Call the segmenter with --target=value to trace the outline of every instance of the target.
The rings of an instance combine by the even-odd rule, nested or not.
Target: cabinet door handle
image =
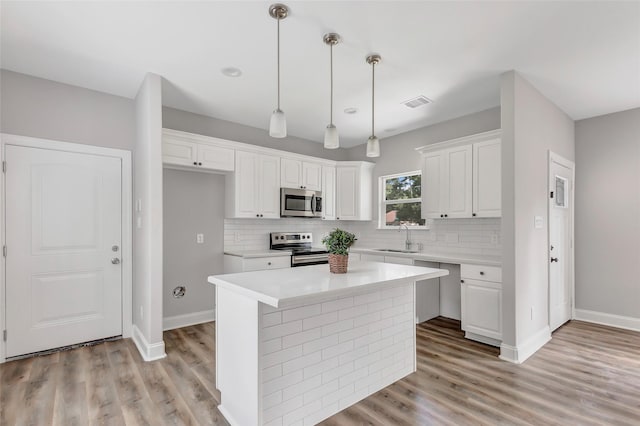
[[[270,266],[272,265],[272,262],[268,262],[267,265]]]
[[[476,213],[472,213],[472,216],[475,217],[476,215]]]
[[[483,275],[486,274],[482,271],[478,272],[481,274],[479,275]]]
[[[550,260],[551,263],[556,262],[558,262],[558,258],[553,258],[553,256]]]
[[[444,216],[445,218],[448,217],[448,214],[445,214]]]
[[[193,162],[193,165],[197,165],[197,162]]]
[[[445,216],[442,214],[439,216],[442,218]]]
[[[462,280],[459,282],[463,283],[466,281]]]
[[[259,217],[259,214],[256,214],[256,217]]]
[[[197,164],[200,166],[202,166],[202,163],[200,162]]]

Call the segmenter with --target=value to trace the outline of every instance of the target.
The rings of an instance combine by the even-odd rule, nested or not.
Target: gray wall
[[[49,139],[106,147],[133,150],[136,135],[135,104],[133,100],[104,93],[26,75],[6,70],[0,70],[0,131],[7,133]]]
[[[548,150],[552,151],[571,161],[575,161],[574,121],[545,97],[516,72],[511,71],[502,75],[501,99],[502,119],[502,186],[503,312],[503,341],[506,345],[518,347],[548,326],[548,242],[547,229],[548,219],[547,204]],[[545,224],[542,229],[534,229],[534,216],[542,216]]]
[[[214,309],[214,286],[207,282],[207,276],[223,272],[224,220],[224,200],[225,180],[223,175],[165,169],[163,181],[164,246],[164,310],[164,318]],[[172,296],[173,288],[181,284],[186,287],[186,295],[178,300]],[[204,244],[196,244],[196,233],[204,233]]]
[[[576,309],[581,309],[636,318],[640,320],[640,108],[576,122],[576,188],[575,192],[576,218],[575,230],[576,280]]]
[[[346,160],[346,150],[340,148],[333,150],[324,149],[323,144],[291,136],[280,139],[270,137],[266,130],[247,126],[236,123],[167,107],[163,107],[163,127],[171,129],[183,131],[240,142],[322,158],[337,160]],[[269,111],[267,111],[266,119],[268,119]]]

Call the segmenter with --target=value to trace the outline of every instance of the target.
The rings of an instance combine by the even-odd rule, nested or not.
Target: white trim
[[[217,408],[223,416],[228,423],[232,426],[238,426],[241,424],[240,423],[236,421],[226,409],[222,402]]]
[[[335,166],[338,164],[345,164],[349,162],[338,161],[289,152],[246,143],[233,141],[197,134],[172,129],[162,128],[162,137],[166,136],[214,146],[269,155],[278,156],[282,158],[293,159],[323,164],[324,165]],[[375,163],[368,163],[373,165]]]
[[[439,150],[445,148],[449,148],[457,146],[467,145],[473,143],[499,138],[501,138],[502,129],[489,131],[470,135],[450,140],[435,143],[415,148],[415,150],[424,155],[430,152]]]
[[[516,347],[502,343],[500,346],[501,351],[499,357],[500,359],[517,364],[520,364],[526,361],[527,359],[551,340],[551,333],[548,325],[537,332],[524,342]]]
[[[403,226],[387,226],[385,218],[386,216],[386,210],[385,206],[388,204],[421,203],[422,206],[422,198],[405,199],[397,200],[386,200],[386,191],[385,180],[406,176],[422,175],[422,169],[380,176],[378,178],[378,221],[376,230],[401,230]],[[429,221],[425,219],[425,225],[421,225],[407,226],[411,230],[429,230]]]
[[[501,340],[496,339],[489,337],[484,336],[474,333],[466,331],[465,334],[465,338],[483,343],[489,345],[496,347],[501,347]]]
[[[164,340],[154,344],[149,344],[146,340],[142,332],[138,328],[135,324],[132,327],[132,338],[138,350],[144,361],[153,361],[165,358],[167,356],[165,352],[165,347]]]
[[[640,318],[637,318],[594,311],[581,309],[575,309],[574,319],[587,322],[603,325],[640,332]]]
[[[119,158],[121,162],[122,184],[121,196],[122,222],[122,333],[123,338],[132,337],[132,281],[133,277],[132,234],[132,172],[131,151],[74,143],[38,138],[0,133],[0,159],[4,160],[5,146],[10,145],[104,156]],[[0,330],[5,330],[5,260],[3,256],[0,265]],[[5,212],[4,207],[0,209],[0,241],[5,245]],[[5,199],[4,173],[0,173],[0,198],[2,202],[2,206],[6,206]],[[6,350],[4,343],[0,337],[0,363],[5,362]]]
[[[551,184],[550,180],[551,176],[551,164],[555,163],[567,168],[571,171],[571,179],[568,198],[569,204],[569,237],[570,241],[569,260],[569,280],[571,303],[571,318],[575,318],[576,313],[575,302],[575,163],[549,150],[548,150],[547,191],[549,191]],[[548,244],[547,251],[547,259],[551,258],[550,243],[550,229],[551,211],[553,202],[547,192],[547,240]],[[551,315],[550,296],[551,274],[551,268],[548,268],[547,281],[548,295],[547,293],[548,319],[548,325],[550,326]]]
[[[173,316],[163,318],[163,329],[164,331],[210,322],[215,320],[215,311],[214,309],[208,310]]]

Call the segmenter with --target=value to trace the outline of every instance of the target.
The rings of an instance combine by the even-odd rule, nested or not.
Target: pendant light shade
[[[380,155],[380,148],[379,141],[377,137],[372,135],[368,139],[366,149],[366,156],[369,157],[379,157]]]
[[[339,136],[337,128],[333,123],[333,46],[339,43],[340,39],[339,35],[335,33],[328,33],[323,36],[323,41],[330,46],[330,121],[326,128],[324,138],[324,148],[329,149],[335,149],[339,147]]]
[[[275,138],[283,138],[287,136],[286,116],[280,107],[280,20],[281,20],[287,17],[289,11],[286,5],[280,4],[274,4],[269,7],[269,12],[270,16],[277,20],[277,108],[273,111],[270,122],[269,135]]]
[[[283,138],[287,136],[287,132],[286,119],[284,112],[279,109],[275,109],[272,114],[270,121],[269,134],[271,137],[278,138]]]
[[[337,129],[332,123],[326,127],[324,137],[324,148],[329,149],[334,149],[339,148],[339,137]]]
[[[378,55],[371,55],[366,58],[366,62],[372,66],[372,126],[371,135],[368,139],[367,143],[366,154],[367,157],[380,157],[380,148],[379,139],[375,135],[375,66],[381,61],[381,57]]]

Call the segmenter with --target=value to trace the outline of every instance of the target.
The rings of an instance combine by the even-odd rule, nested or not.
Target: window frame
[[[378,181],[378,224],[377,229],[384,230],[382,229],[397,230],[405,226],[406,225],[387,225],[385,220],[387,204],[402,204],[419,202],[422,208],[422,198],[416,198],[386,201],[386,180],[406,176],[413,176],[418,175],[422,176],[422,170],[414,170],[410,171],[379,176]],[[414,230],[429,230],[429,220],[425,220],[425,224],[408,226],[409,229]]]

